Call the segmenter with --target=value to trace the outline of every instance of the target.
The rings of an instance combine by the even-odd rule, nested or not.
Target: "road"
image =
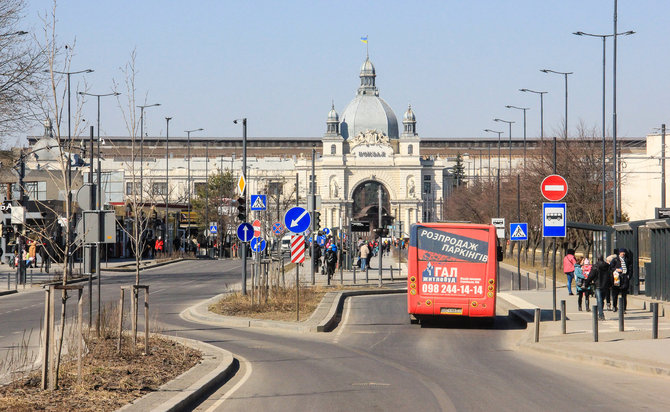
[[[497,317],[492,327],[468,323],[438,324],[424,327],[409,324],[404,294],[351,298],[346,301],[342,322],[335,331],[325,334],[303,334],[268,332],[256,329],[235,329],[191,323],[178,315],[189,306],[223,291],[239,278],[239,261],[189,261],[151,270],[143,274],[143,282],[150,283],[152,308],[157,314],[161,332],[201,340],[232,351],[241,364],[234,378],[204,401],[197,410],[241,411],[262,408],[266,410],[414,410],[429,411],[452,410],[591,410],[603,408],[609,410],[670,410],[670,400],[667,396],[667,379],[646,377],[519,351],[515,345],[525,331],[506,317]],[[0,298],[0,328],[5,336],[0,342],[5,347],[12,332],[39,321],[44,293],[30,293]],[[104,278],[103,294],[106,300],[117,300],[119,284],[128,283],[133,276],[111,275]],[[6,298],[21,310],[5,313],[11,307]]]

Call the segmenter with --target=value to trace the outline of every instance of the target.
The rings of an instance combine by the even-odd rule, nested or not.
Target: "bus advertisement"
[[[408,310],[413,322],[429,316],[495,317],[496,289],[498,269],[498,260],[501,256],[494,226],[482,224],[450,223],[424,223],[412,225],[410,232],[410,241],[408,257]]]

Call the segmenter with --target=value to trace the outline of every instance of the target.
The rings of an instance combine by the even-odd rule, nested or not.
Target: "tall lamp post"
[[[544,73],[549,73],[558,74],[564,76],[565,86],[565,115],[564,132],[564,138],[567,139],[568,137],[568,75],[573,74],[573,72],[561,72],[548,69],[541,69],[540,71]],[[554,136],[553,149],[554,174],[558,173],[557,172],[557,145],[556,136]]]
[[[71,275],[73,267],[72,256],[72,248],[71,248],[73,228],[72,227],[72,222],[74,221],[69,214],[72,208],[72,169],[71,165],[72,161],[71,156],[71,145],[72,141],[71,130],[71,98],[70,79],[71,75],[75,74],[92,73],[93,69],[86,69],[86,70],[67,72],[54,71],[51,73],[59,74],[67,76],[68,113],[68,153],[67,176],[67,189],[68,223],[67,229],[68,249],[68,274]]]
[[[500,170],[501,164],[500,166],[501,150],[501,141],[500,137],[503,132],[495,131],[490,129],[486,129],[483,131],[491,133],[496,133],[498,137],[498,157],[497,180],[497,217],[501,216],[500,215]]]
[[[197,128],[199,129],[186,130],[187,136],[187,155],[188,169],[187,182],[188,204],[188,230],[187,234],[186,241],[190,241],[189,240],[191,229],[191,168],[190,166],[191,162],[190,145],[190,134],[194,132],[203,131],[203,128]],[[185,249],[188,250],[188,248]]]
[[[543,114],[543,95],[547,93],[546,91],[536,91],[531,89],[523,88],[518,91],[538,94],[540,97],[540,124],[541,150],[541,159],[543,163],[544,146],[543,145],[544,141]]]
[[[603,69],[602,82],[602,188],[602,225],[606,225],[606,175],[605,171],[606,167],[606,100],[606,38],[615,36],[612,34],[595,34],[578,31],[573,33],[574,35],[581,36],[585,36],[601,38],[603,47],[602,54],[602,65]],[[632,30],[616,34],[619,35],[631,35],[636,33]],[[615,160],[615,177],[616,175],[616,162]]]
[[[511,130],[511,125],[516,122],[512,121],[503,120],[495,117],[494,121],[499,122],[507,123],[509,127],[509,175],[511,179],[512,159],[512,151]]]
[[[100,133],[100,103],[101,97],[115,96],[115,97],[120,95],[120,93],[116,92],[104,94],[95,94],[83,92],[79,92],[79,95],[97,97],[97,182],[96,209],[101,212],[103,210],[102,197],[101,166],[100,146],[101,142]],[[100,267],[102,234],[100,230],[100,235],[99,240],[96,244],[95,255],[96,273],[98,278],[97,281],[98,307],[96,325],[96,329],[99,334],[101,321],[101,278]],[[99,225],[102,226],[103,224],[101,215],[99,215]]]
[[[165,144],[166,150],[166,175],[165,198],[165,232],[164,249],[167,253],[170,251],[169,226],[168,222],[169,212],[169,169],[168,164],[169,160],[169,123],[172,117],[165,117],[166,123],[166,140]]]
[[[524,108],[511,105],[507,105],[504,107],[511,109],[515,109],[522,110],[523,112],[523,135],[524,143],[523,160],[523,164],[524,172],[526,169],[526,153],[527,149],[526,126],[526,111],[530,109],[528,108]]]
[[[143,166],[144,159],[143,155],[144,139],[143,122],[144,116],[143,116],[145,108],[155,107],[160,106],[160,103],[157,103],[149,105],[140,105],[136,106],[139,107],[141,112],[140,121],[141,125],[140,133],[141,135],[140,142],[140,205],[143,201],[143,193],[144,189],[143,182],[143,172],[144,164]]]

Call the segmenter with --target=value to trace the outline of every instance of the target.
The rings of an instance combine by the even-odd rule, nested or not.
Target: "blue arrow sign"
[[[317,244],[320,246],[324,246],[326,242],[326,237],[324,236],[317,236]]]
[[[543,203],[543,237],[566,237],[566,223],[567,219],[566,214],[566,203]]]
[[[290,231],[294,233],[301,233],[306,231],[309,227],[311,223],[311,217],[307,210],[301,207],[293,207],[287,211],[284,217],[284,224],[286,228]]]
[[[262,252],[266,247],[267,242],[262,238],[253,238],[251,241],[251,247],[252,251],[257,252]]]
[[[511,235],[510,240],[515,241],[524,241],[528,240],[528,223],[510,223],[510,231]]]
[[[267,206],[267,202],[266,195],[251,195],[250,202],[250,210],[255,211],[262,211],[266,210]]]
[[[249,223],[243,223],[238,226],[237,231],[237,235],[239,239],[243,242],[247,242],[251,240],[253,237],[254,231],[253,226]]]

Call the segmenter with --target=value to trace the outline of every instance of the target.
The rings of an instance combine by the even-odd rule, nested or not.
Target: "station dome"
[[[367,57],[361,68],[360,75],[361,83],[356,96],[346,107],[343,112],[341,118],[340,132],[344,139],[355,136],[360,132],[367,130],[378,130],[391,139],[397,139],[399,135],[398,132],[398,122],[394,113],[388,104],[379,96],[379,92],[375,84],[376,74],[374,66]]]

